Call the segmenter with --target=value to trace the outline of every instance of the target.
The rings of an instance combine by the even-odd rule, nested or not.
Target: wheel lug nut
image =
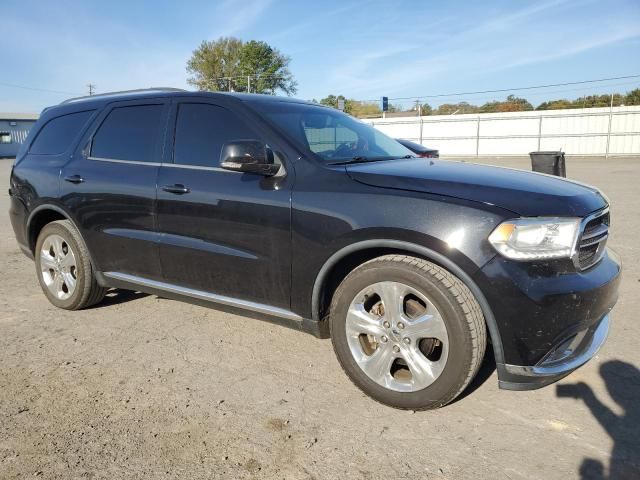
[[[396,353],[399,353],[400,349],[398,345],[394,345],[393,347],[393,351]]]
[[[409,337],[405,337],[403,340],[405,344],[409,344],[411,343],[411,339]]]
[[[388,321],[384,321],[383,324],[384,327],[386,328],[390,328],[390,323]]]
[[[386,343],[388,340],[389,339],[385,336],[382,336],[380,339],[380,340],[382,343]]]
[[[397,325],[399,329],[404,329],[405,327],[404,323],[400,322]]]

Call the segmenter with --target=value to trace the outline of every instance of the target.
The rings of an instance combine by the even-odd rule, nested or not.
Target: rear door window
[[[46,123],[37,135],[30,149],[30,153],[37,154],[48,154],[52,155],[64,153],[70,147],[73,140],[85,126],[92,114],[94,110],[89,110],[65,115],[54,118]]]
[[[175,132],[174,159],[174,164],[214,167],[218,167],[223,144],[235,140],[259,139],[256,133],[243,121],[232,112],[222,107],[209,104],[189,103],[183,103],[179,105]]]
[[[161,139],[164,125],[165,113],[165,105],[160,104],[115,107],[106,117],[94,135],[91,148],[91,157],[102,159],[107,159],[144,162],[156,162],[160,160]]]

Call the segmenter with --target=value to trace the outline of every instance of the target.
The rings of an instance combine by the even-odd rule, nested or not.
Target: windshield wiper
[[[401,157],[393,156],[372,157],[360,156],[355,156],[350,159],[345,159],[338,161],[334,162],[330,162],[329,165],[343,165],[355,163],[375,162],[376,161],[390,160],[400,158],[410,158],[410,156]]]

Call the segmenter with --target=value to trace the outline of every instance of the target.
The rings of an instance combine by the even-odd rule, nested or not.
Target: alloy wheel
[[[348,344],[352,355],[358,365],[369,378],[383,387],[400,392],[414,392],[428,387],[440,376],[447,362],[449,342],[446,325],[436,306],[420,291],[402,283],[387,281],[371,285],[356,295],[349,307],[345,324]]]
[[[46,237],[42,244],[40,254],[40,270],[44,283],[52,295],[61,300],[66,300],[74,293],[77,282],[77,265],[75,255],[69,243],[60,235],[53,234]]]

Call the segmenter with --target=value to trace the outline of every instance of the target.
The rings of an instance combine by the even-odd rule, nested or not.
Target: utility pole
[[[251,85],[250,80],[251,76],[249,75],[247,75],[247,93],[251,93]]]
[[[88,85],[87,83],[88,91],[88,95],[91,96],[95,93],[95,84],[89,83]]]

